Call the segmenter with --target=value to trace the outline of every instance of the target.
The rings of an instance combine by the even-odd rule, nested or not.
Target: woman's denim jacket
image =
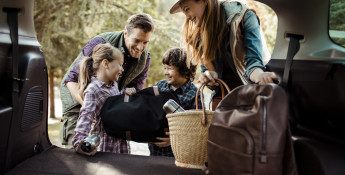
[[[233,25],[239,24],[236,29],[242,31],[237,31],[233,32],[233,35],[237,35],[239,32],[243,33],[243,38],[241,35],[240,40],[242,37],[242,41],[238,42],[239,41],[233,43],[244,45],[243,49],[236,49],[237,55],[239,55],[238,50],[244,54],[243,57],[242,72],[238,70],[242,69],[239,64],[235,64],[234,61],[240,61],[240,59],[234,60],[230,43],[231,36],[229,40],[226,40],[224,47],[226,47],[227,52],[223,56],[228,62],[233,72],[236,72],[239,79],[245,84],[252,83],[249,78],[250,74],[257,68],[260,68],[265,71],[265,67],[262,60],[262,46],[259,21],[256,15],[253,11],[247,11],[245,14],[246,7],[241,3],[234,1],[232,2],[226,2],[222,4],[225,10],[227,22],[230,26],[233,22]],[[222,78],[223,66],[223,61],[218,52],[215,59],[212,62],[220,79]],[[243,30],[239,27],[241,19],[241,12],[243,17]],[[202,72],[204,72],[207,70],[205,66],[201,64]],[[236,16],[240,16],[236,19],[232,19],[236,17]]]

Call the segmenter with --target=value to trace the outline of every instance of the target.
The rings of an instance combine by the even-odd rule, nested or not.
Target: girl
[[[222,2],[218,0],[178,0],[170,10],[171,14],[182,11],[186,17],[183,29],[183,36],[187,49],[188,57],[197,62],[202,62],[202,73],[198,80],[202,83],[207,83],[212,86],[216,84],[214,79],[220,77],[232,89],[238,86],[254,82],[260,84],[271,83],[277,78],[275,74],[271,72],[265,72],[265,67],[262,60],[262,47],[260,33],[260,25],[256,15],[252,10],[247,11],[248,7],[242,3],[234,1],[230,2],[228,1]],[[217,105],[220,100],[213,100],[213,108]],[[216,96],[220,96],[219,87],[216,90]]]
[[[100,110],[106,99],[110,96],[122,94],[125,91],[127,95],[131,95],[135,93],[135,88],[129,88],[119,91],[117,82],[116,82],[123,71],[122,65],[124,61],[122,52],[108,43],[97,45],[93,50],[92,57],[86,57],[80,62],[79,87],[79,92],[83,99],[83,103],[80,112],[75,131],[75,135],[72,140],[73,148],[79,153],[87,155],[92,155],[96,153],[97,149],[89,153],[87,153],[81,150],[81,145],[85,139],[90,135],[95,134],[100,137],[100,144],[98,147],[98,151],[104,152],[125,153],[129,153],[129,146],[126,140],[121,140],[107,135],[103,128],[100,117]]]
[[[179,99],[181,105],[185,110],[196,109],[195,99],[197,88],[192,82],[194,79],[196,70],[196,66],[188,62],[186,52],[183,48],[170,48],[164,55],[162,61],[165,75],[166,79],[159,81],[156,85],[162,90],[168,91],[173,90],[177,95]],[[157,139],[163,141],[153,144],[149,144],[150,155],[157,156],[173,156],[170,144],[170,138],[162,138],[158,137]],[[199,97],[198,107],[201,109],[201,102]]]

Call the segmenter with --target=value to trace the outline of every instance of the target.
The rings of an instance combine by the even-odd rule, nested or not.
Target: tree
[[[163,77],[158,70],[160,66],[160,59],[162,54],[168,47],[177,43],[176,36],[177,28],[168,24],[168,20],[155,11],[158,5],[158,0],[141,0],[140,3],[135,0],[122,1],[118,0],[64,0],[52,1],[36,0],[34,13],[35,27],[38,39],[41,44],[45,56],[48,69],[50,98],[50,117],[54,117],[54,77],[59,81],[62,77],[87,41],[98,34],[105,32],[123,30],[129,16],[138,13],[147,13],[152,16],[156,24],[156,28],[149,47],[152,56],[151,63],[151,67],[149,72],[150,76],[147,80],[147,85],[151,85]]]
[[[345,4],[343,0],[331,0],[330,3],[331,3],[330,7],[329,30],[332,30],[345,32]],[[343,36],[338,38],[332,37],[332,38],[335,42],[343,45],[344,47],[345,45],[345,35]]]
[[[154,85],[155,83],[164,78],[161,61],[162,56],[168,48],[180,46],[180,31],[185,19],[184,15],[180,13],[173,15],[169,14],[169,9],[174,2],[170,0],[129,0],[125,1],[117,0],[60,0],[54,1],[36,0],[34,13],[35,27],[38,39],[42,46],[48,68],[50,97],[50,109],[51,113],[50,117],[54,117],[54,84],[60,83],[62,77],[87,41],[98,34],[105,32],[123,30],[129,16],[138,13],[146,13],[152,15],[155,25],[155,30],[148,47],[151,55],[151,63],[148,76],[145,87]],[[248,0],[249,6],[255,9],[260,18],[262,26],[269,47],[272,52],[276,34],[277,22],[274,12],[265,5]]]
[[[78,7],[79,3],[76,1],[71,1],[63,0],[55,2],[56,1],[50,1],[36,0],[35,3],[35,11],[34,15],[35,23],[35,27],[38,39],[42,46],[46,61],[48,70],[49,87],[50,97],[50,117],[55,119],[54,106],[54,78],[56,75],[57,70],[63,67],[66,67],[66,58],[70,58],[70,55],[76,54],[76,50],[68,48],[81,48],[81,42],[78,38],[83,38],[85,34],[82,32],[76,32],[79,30],[72,30],[83,28],[84,24],[79,21],[78,11],[72,10]]]

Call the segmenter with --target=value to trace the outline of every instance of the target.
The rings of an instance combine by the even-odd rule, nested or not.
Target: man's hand
[[[163,142],[158,142],[154,143],[156,146],[161,147],[167,147],[171,145],[170,141],[170,137],[163,138],[161,137],[157,137],[157,139],[162,141]],[[170,133],[168,132],[166,132],[166,135],[170,136]]]
[[[126,88],[126,93],[125,91],[126,95],[128,95],[129,96],[135,94],[136,93],[136,89],[134,88]]]
[[[79,143],[77,148],[76,151],[78,153],[86,155],[91,156],[95,154],[96,154],[97,150],[97,148],[91,152],[88,153],[83,151],[81,148],[81,146],[84,141],[85,140],[81,140]]]

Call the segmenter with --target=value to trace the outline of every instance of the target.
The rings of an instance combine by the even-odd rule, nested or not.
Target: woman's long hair
[[[111,44],[108,43],[104,44],[99,44],[95,46],[92,53],[92,57],[84,57],[82,61],[80,62],[79,69],[80,70],[78,79],[79,91],[80,96],[83,98],[83,93],[91,79],[91,75],[92,76],[96,75],[96,71],[98,70],[99,66],[104,59],[106,59],[110,62],[111,62],[116,58],[117,58],[122,54],[120,50],[114,47]]]
[[[224,37],[227,30],[227,25],[225,21],[225,15],[218,0],[200,0],[202,1],[206,1],[207,5],[204,12],[202,23],[200,27],[195,26],[192,21],[186,19],[183,29],[182,34],[183,35],[185,44],[187,48],[188,58],[192,59],[193,63],[197,63],[200,62],[204,64],[211,61],[215,59],[216,53],[218,51],[222,52],[221,45],[221,41],[222,43]],[[199,0],[193,0],[196,1],[201,1]]]

